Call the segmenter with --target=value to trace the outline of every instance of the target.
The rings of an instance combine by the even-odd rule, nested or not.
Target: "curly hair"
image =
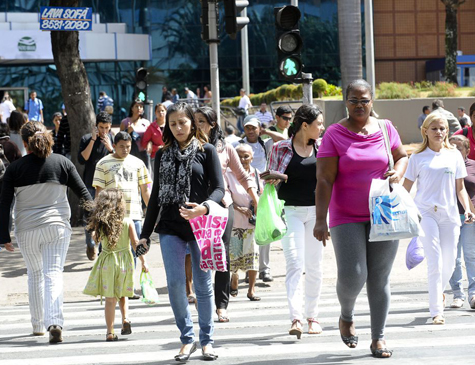
[[[51,135],[44,126],[42,122],[30,121],[22,126],[20,132],[22,139],[28,146],[28,150],[38,157],[44,159],[51,155],[53,151],[54,142]]]
[[[120,189],[114,188],[103,190],[98,194],[95,200],[85,203],[85,209],[91,211],[86,229],[95,232],[97,241],[100,241],[107,237],[108,247],[112,249],[116,247],[122,232],[123,224],[123,220],[126,212],[124,195]]]

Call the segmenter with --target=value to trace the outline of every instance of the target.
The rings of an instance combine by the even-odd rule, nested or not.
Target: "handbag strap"
[[[393,170],[394,166],[394,161],[390,147],[390,142],[386,123],[384,120],[378,119],[378,123],[382,131],[385,147],[388,157],[389,166],[389,170]]]

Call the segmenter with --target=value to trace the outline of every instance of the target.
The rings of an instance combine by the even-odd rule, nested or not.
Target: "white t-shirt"
[[[263,146],[258,142],[254,143],[252,143],[248,142],[246,136],[243,140],[246,144],[250,145],[253,151],[253,161],[251,162],[251,166],[262,172],[266,171],[267,162],[266,157],[266,153]],[[238,141],[232,144],[235,149],[238,146],[240,142]]]
[[[11,114],[12,111],[15,110],[14,104],[10,101],[9,100],[5,100],[4,102],[0,104],[0,108],[1,120],[3,123],[7,123],[7,118],[9,118]]]
[[[238,107],[241,108],[245,109],[247,111],[250,104],[251,104],[250,101],[249,97],[246,95],[245,95],[240,99]]]
[[[456,185],[456,179],[466,178],[467,172],[462,156],[458,150],[442,149],[439,153],[427,148],[422,152],[411,156],[405,176],[405,178],[415,182],[417,179],[417,190],[415,202],[422,215],[429,211],[433,211],[436,205],[438,210],[446,212],[448,220],[460,225],[460,220],[457,206]]]

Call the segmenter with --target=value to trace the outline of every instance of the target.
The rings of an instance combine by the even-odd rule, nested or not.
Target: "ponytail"
[[[35,155],[40,158],[46,158],[52,153],[52,149],[54,142],[51,135],[47,130],[41,122],[31,122],[24,124],[20,132],[23,141],[27,144],[29,152],[33,153]]]

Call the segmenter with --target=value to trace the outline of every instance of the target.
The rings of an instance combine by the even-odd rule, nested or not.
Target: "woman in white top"
[[[414,182],[418,180],[415,202],[422,216],[421,226],[423,231],[420,237],[427,258],[429,291],[429,309],[434,324],[444,324],[445,320],[443,314],[445,297],[443,293],[445,287],[448,283],[454,269],[460,226],[456,195],[464,208],[465,222],[471,223],[475,215],[470,211],[469,198],[464,185],[464,179],[467,175],[466,168],[461,154],[449,143],[448,136],[449,126],[444,116],[437,112],[433,112],[425,120],[422,126],[421,131],[423,142],[410,158],[405,177],[404,186],[409,192]]]

